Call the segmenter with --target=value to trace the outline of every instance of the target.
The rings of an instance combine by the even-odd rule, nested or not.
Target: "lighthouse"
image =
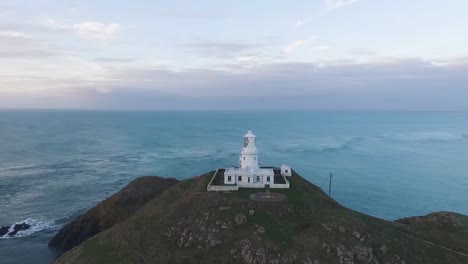
[[[258,150],[256,144],[256,137],[250,129],[246,133],[243,137],[243,146],[240,152],[239,161],[239,167],[220,168],[215,173],[207,188],[211,191],[219,191],[238,190],[238,188],[289,188],[289,181],[284,177],[291,176],[291,169],[286,165],[282,165],[281,168],[275,167],[259,167]],[[221,185],[214,185],[221,183]]]
[[[243,169],[251,171],[255,171],[259,169],[258,154],[255,139],[256,141],[256,137],[250,129],[244,136],[244,138],[243,149],[241,150],[240,159],[240,168]]]

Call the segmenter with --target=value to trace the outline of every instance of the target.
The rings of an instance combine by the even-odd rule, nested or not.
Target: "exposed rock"
[[[3,227],[0,228],[0,237],[7,235],[11,237],[15,236],[18,232],[26,230],[30,228],[31,227],[30,225],[25,223],[20,223],[22,224],[16,224],[13,226],[13,230],[10,232],[9,233],[10,227],[7,226]]]
[[[9,227],[1,227],[0,230],[0,237],[1,237],[8,233],[9,229]]]
[[[376,257],[374,256],[372,248],[360,247],[353,247],[353,249],[352,251],[355,258],[361,262],[366,263],[378,264],[378,261]]]
[[[12,236],[11,237],[16,235],[19,231],[23,231],[29,229],[30,227],[30,225],[25,223],[20,223],[22,224],[15,224],[13,228],[13,231],[9,233],[8,232],[8,236]]]
[[[386,255],[388,251],[388,249],[386,245],[381,245],[380,248],[380,252],[381,250],[382,254]]]
[[[178,180],[171,178],[166,179],[159,177],[141,177],[134,180],[121,190],[78,217],[73,221],[62,228],[49,243],[49,246],[55,248],[61,252],[68,250],[78,245],[82,242],[100,232],[105,230],[126,219],[144,205],[150,200],[158,196],[164,191],[178,182]]]
[[[247,239],[245,239],[240,242],[240,256],[241,260],[245,263],[252,263],[253,258],[251,254],[251,248],[250,250],[251,244],[251,242]]]
[[[361,237],[360,233],[356,231],[355,230],[352,234],[357,238],[360,239]]]
[[[326,231],[331,232],[332,230],[332,226],[328,224],[322,224],[322,226]]]
[[[262,234],[265,233],[265,228],[263,226],[259,226],[261,227],[258,227],[257,232]]]
[[[266,262],[265,250],[261,248],[259,249],[258,249],[255,256],[254,263],[259,264],[265,264]]]
[[[345,233],[346,231],[347,230],[343,227],[341,226],[340,225],[339,230],[341,233]]]
[[[238,213],[235,217],[235,221],[237,225],[241,225],[246,222],[247,219],[245,215],[241,213],[239,215]]]
[[[421,216],[409,217],[395,220],[395,222],[412,225],[432,224],[439,225],[447,225],[456,228],[463,228],[464,225],[460,218],[456,216],[456,214],[448,212],[435,212],[425,216]]]
[[[360,247],[356,246],[351,249],[346,248],[344,245],[338,245],[336,248],[337,255],[339,259],[339,263],[344,264],[354,264],[357,260],[360,263],[378,264],[379,263],[376,257],[374,256],[372,248]]]

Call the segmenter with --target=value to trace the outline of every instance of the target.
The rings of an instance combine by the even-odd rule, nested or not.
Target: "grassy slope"
[[[56,262],[62,263],[311,263],[318,260],[322,263],[401,263],[468,263],[468,258],[427,243],[417,237],[408,234],[409,228],[402,224],[389,222],[349,210],[330,199],[317,187],[311,184],[296,174],[291,178],[291,189],[278,191],[288,195],[289,199],[283,203],[274,205],[260,204],[249,200],[248,195],[259,190],[243,189],[237,192],[226,193],[206,192],[206,186],[212,173],[184,181],[170,188],[159,197],[149,202],[134,215],[125,221],[94,237],[61,256]],[[236,222],[236,218],[242,220],[245,216],[245,221]],[[253,215],[249,214],[253,210]]]
[[[435,212],[425,216],[411,217],[398,220],[396,221],[406,223],[399,228],[401,228],[418,237],[464,253],[468,255],[468,217],[464,215],[450,212]]]
[[[169,179],[153,176],[148,177],[141,177],[134,180],[122,189],[97,205],[62,228],[49,243],[49,245],[61,252],[71,249],[87,239],[123,221],[132,215],[142,207],[149,201],[158,196],[171,186],[179,182],[175,179]]]

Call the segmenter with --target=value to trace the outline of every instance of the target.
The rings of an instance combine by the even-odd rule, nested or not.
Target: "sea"
[[[331,173],[331,196],[343,205],[356,211],[389,220],[410,216],[423,215],[436,211],[452,211],[468,215],[468,112],[344,112],[266,111],[262,112],[222,111],[116,111],[0,110],[0,226],[8,226],[26,221],[32,228],[13,237],[0,237],[0,263],[50,263],[57,253],[47,247],[47,243],[64,224],[120,189],[137,177],[149,175],[186,179],[217,168],[237,165],[243,135],[250,129],[256,134],[260,160],[263,166],[276,166],[287,164],[308,180],[328,193]]]

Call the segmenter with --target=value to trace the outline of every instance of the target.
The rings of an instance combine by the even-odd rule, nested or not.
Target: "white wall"
[[[237,191],[239,187],[237,185],[233,186],[216,186],[208,185],[207,187],[207,191]]]

